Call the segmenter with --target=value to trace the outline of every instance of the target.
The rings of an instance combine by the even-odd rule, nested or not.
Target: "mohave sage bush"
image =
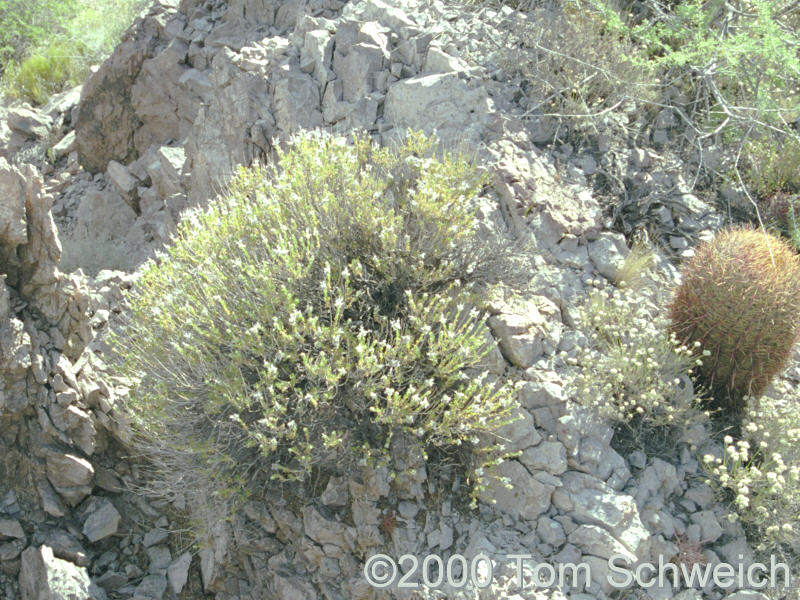
[[[450,153],[435,159],[433,141],[415,133],[397,150],[379,149],[362,137],[352,143],[320,133],[305,133],[293,139],[275,168],[241,169],[227,193],[206,211],[187,215],[169,252],[145,267],[131,298],[130,319],[114,339],[118,372],[130,382],[133,426],[142,451],[152,466],[153,490],[167,495],[183,493],[192,505],[206,505],[205,524],[233,512],[240,500],[278,491],[304,499],[320,490],[329,475],[356,475],[360,466],[385,466],[393,479],[398,473],[392,457],[396,445],[418,448],[433,473],[438,465],[480,487],[480,473],[504,455],[500,442],[489,433],[510,420],[514,385],[491,381],[480,365],[487,350],[483,315],[474,306],[503,273],[513,249],[510,244],[478,237],[475,211],[484,178],[466,161]]]

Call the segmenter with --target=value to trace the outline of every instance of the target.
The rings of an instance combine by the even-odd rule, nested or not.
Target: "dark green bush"
[[[130,323],[115,340],[121,375],[135,381],[130,408],[139,440],[152,458],[157,491],[204,495],[214,514],[229,514],[236,500],[278,484],[288,491],[327,474],[353,474],[361,464],[385,465],[393,472],[392,442],[416,440],[431,468],[445,460],[472,481],[504,452],[481,437],[508,420],[514,386],[491,383],[479,367],[486,349],[482,314],[473,307],[502,272],[511,247],[477,238],[474,211],[483,178],[459,156],[432,158],[432,142],[415,134],[396,151],[374,148],[365,137],[351,144],[323,134],[305,134],[293,139],[289,150],[280,154],[280,169],[241,169],[226,195],[206,211],[187,216],[168,255],[146,267],[131,300]]]

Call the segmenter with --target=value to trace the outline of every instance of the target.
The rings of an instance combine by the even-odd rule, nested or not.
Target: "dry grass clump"
[[[555,113],[579,116],[616,105],[628,97],[651,98],[653,89],[653,74],[648,72],[646,63],[635,59],[640,52],[631,41],[606,27],[605,16],[576,2],[542,2],[525,6],[526,19],[517,21],[513,49],[508,48],[505,67],[511,72],[519,72],[529,83],[528,109],[546,113]]]
[[[38,105],[45,104],[53,94],[80,83],[88,74],[90,65],[99,63],[110,53],[134,18],[147,4],[146,0],[5,0],[0,3],[0,22],[3,26],[0,37],[0,92],[11,98],[24,100]]]
[[[655,252],[645,243],[638,242],[634,244],[631,248],[623,263],[617,270],[613,279],[615,285],[621,288],[635,288],[643,284],[646,280],[646,275],[655,262]]]

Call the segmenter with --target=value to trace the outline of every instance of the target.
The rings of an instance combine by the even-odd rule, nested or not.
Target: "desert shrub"
[[[0,0],[0,56],[0,74],[4,70],[6,65],[23,57],[28,48],[39,45],[55,33],[63,31],[63,25],[76,12],[78,3],[74,0]]]
[[[759,214],[761,221],[768,230],[776,234],[786,237],[796,249],[800,249],[800,195],[779,191],[758,199]]]
[[[241,169],[230,185],[229,192],[206,211],[187,215],[168,254],[145,267],[131,299],[130,321],[116,339],[119,373],[134,382],[130,405],[135,431],[152,464],[156,492],[184,493],[207,506],[210,521],[232,513],[239,500],[278,485],[288,495],[327,474],[354,474],[361,465],[384,465],[394,473],[393,442],[418,443],[431,469],[446,463],[474,483],[483,469],[503,457],[501,445],[479,438],[507,420],[514,396],[511,383],[495,384],[478,367],[486,351],[483,317],[474,304],[504,272],[512,247],[477,236],[476,204],[483,178],[469,163],[450,153],[434,159],[434,142],[416,134],[396,150],[379,149],[360,137],[353,144],[318,132],[295,136],[275,168]]]
[[[800,61],[796,51],[800,38],[796,25],[800,16],[797,6],[784,0],[748,0],[735,4],[697,0],[664,3],[656,0],[587,0],[508,2],[487,0],[467,3],[478,6],[504,30],[512,22],[510,34],[498,42],[498,54],[505,71],[522,81],[521,92],[527,96],[527,109],[534,119],[548,114],[553,120],[538,135],[574,145],[593,144],[591,132],[609,126],[605,113],[619,106],[625,114],[618,122],[634,125],[628,132],[633,137],[648,136],[656,127],[660,115],[670,115],[677,125],[671,136],[672,144],[697,171],[691,179],[716,191],[724,183],[740,184],[748,175],[741,169],[751,141],[775,137],[792,140],[786,146],[796,146],[800,140],[793,124],[798,117]],[[753,162],[767,180],[794,177],[793,158],[772,150],[766,161]],[[618,173],[601,164],[597,182],[615,195],[623,192]],[[487,6],[506,5],[505,10],[489,10]],[[517,9],[509,18],[509,6]]]
[[[730,502],[733,518],[738,518],[744,526],[750,540],[760,557],[768,558],[771,554],[791,565],[796,577],[800,568],[798,553],[800,546],[800,528],[796,519],[800,511],[800,418],[797,411],[798,391],[787,386],[779,392],[766,393],[747,414],[742,430],[742,439],[737,440],[730,436],[725,437],[722,457],[706,455],[704,460],[710,479],[721,500]]]
[[[797,40],[797,33],[783,27],[778,15],[782,0],[753,0],[743,3],[744,11],[734,11],[718,2],[704,2],[700,0],[684,0],[674,4],[671,11],[652,11],[647,19],[632,26],[630,35],[644,45],[651,59],[667,68],[697,67],[715,60],[716,68],[713,74],[718,86],[738,95],[750,97],[757,105],[762,98],[771,101],[770,94],[796,91],[786,86],[800,71],[800,62],[792,46]]]
[[[81,82],[88,72],[90,66],[103,60],[112,50],[137,13],[147,4],[146,0],[126,0],[120,3],[109,0],[94,0],[87,2],[40,0],[25,4],[10,0],[6,4],[5,12],[11,24],[40,14],[44,15],[38,22],[34,19],[30,28],[17,41],[4,66],[0,88],[5,95],[39,104],[45,103],[51,95]],[[3,15],[3,3],[0,1],[0,15]]]
[[[783,368],[797,339],[800,320],[800,259],[792,247],[778,237],[758,230],[738,227],[719,232],[714,239],[699,246],[694,257],[683,265],[681,282],[670,307],[671,328],[678,339],[687,344],[699,343],[708,356],[698,373],[701,380],[712,393],[716,402],[734,415],[743,413],[746,395],[759,396],[778,372]]]
[[[768,135],[758,138],[748,139],[742,147],[740,164],[741,180],[751,195],[758,210],[758,214],[753,216],[753,223],[760,222],[770,230],[786,237],[796,248],[800,248],[800,203],[798,199],[800,188],[800,142],[792,136]],[[736,180],[735,173],[731,173],[729,179]]]
[[[504,67],[511,72],[519,72],[528,82],[528,108],[543,113],[569,114],[578,116],[613,106],[635,93],[650,98],[652,75],[646,62],[633,60],[637,51],[628,38],[619,35],[608,28],[601,15],[587,10],[578,2],[529,2],[524,4],[527,19],[517,21],[513,31],[513,44],[506,48]]]
[[[759,139],[749,139],[742,150],[743,178],[744,182],[752,192],[759,197],[766,198],[778,192],[800,193],[800,141],[792,137],[765,136]]]
[[[640,449],[652,456],[670,457],[681,442],[693,443],[697,441],[689,435],[692,429],[706,421],[707,415],[699,406],[688,375],[699,361],[688,348],[678,343],[668,332],[668,320],[658,310],[645,289],[615,288],[593,290],[579,310],[580,331],[586,336],[586,342],[571,363],[577,368],[569,379],[570,394],[577,402],[593,408],[615,426],[616,432],[612,444],[624,454]]]
[[[696,125],[740,129],[743,122],[759,126],[766,122],[786,127],[786,121],[780,118],[795,114],[797,95],[796,79],[800,71],[800,63],[795,48],[799,39],[796,30],[787,24],[790,17],[783,0],[751,0],[743,2],[739,10],[723,3],[698,0],[683,0],[667,6],[648,1],[641,3],[634,11],[630,2],[620,4],[607,0],[585,0],[580,3],[587,10],[599,16],[607,29],[630,40],[640,51],[631,56],[635,63],[646,62],[657,76],[682,89],[693,102],[688,111],[696,113]]]
[[[5,70],[4,77],[6,83],[5,92],[11,97],[27,99],[36,104],[45,104],[50,96],[64,89],[65,85],[76,82],[84,73],[82,62],[87,54],[86,48],[80,44],[68,45],[61,43],[52,43],[40,51],[35,53],[18,63],[13,63]]]

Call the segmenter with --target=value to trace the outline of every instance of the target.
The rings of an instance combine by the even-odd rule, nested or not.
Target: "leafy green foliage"
[[[46,103],[52,94],[81,82],[88,72],[88,68],[108,55],[134,17],[146,5],[146,0],[126,0],[119,2],[108,0],[93,0],[85,3],[66,0],[36,0],[29,2],[14,0],[0,0],[0,19],[5,29],[0,35],[0,56],[6,60],[0,60],[4,66],[1,85],[3,93],[13,98],[20,98],[38,104]]]
[[[744,174],[745,181],[750,189],[760,197],[766,197],[776,192],[783,191],[793,193],[800,192],[800,142],[793,138],[783,138],[772,136],[765,136],[758,139],[749,139],[742,152],[742,161],[745,165]]]
[[[479,366],[487,350],[483,316],[473,307],[501,276],[511,247],[478,238],[475,208],[483,179],[470,164],[453,154],[433,159],[433,142],[416,134],[395,151],[376,148],[364,137],[351,144],[319,132],[299,135],[280,156],[280,169],[240,169],[227,195],[205,211],[186,217],[168,254],[145,268],[131,301],[130,322],[116,341],[120,373],[135,383],[130,407],[139,439],[154,460],[154,475],[161,493],[205,494],[217,515],[228,514],[238,500],[278,482],[303,485],[313,473],[352,473],[365,463],[395,469],[391,459],[393,443],[417,444],[430,464],[445,459],[474,482],[480,469],[500,461],[503,448],[483,437],[508,420],[514,397],[513,385],[492,382]]]
[[[800,258],[791,246],[776,236],[749,228],[732,228],[721,232],[712,240],[699,246],[694,257],[683,265],[681,284],[677,290],[670,309],[672,330],[679,340],[688,344],[699,342],[701,348],[709,354],[699,372],[702,380],[712,392],[717,402],[734,415],[742,415],[745,407],[745,396],[760,396],[774,376],[784,367],[800,331]]]
[[[4,69],[9,62],[20,59],[30,47],[39,45],[50,37],[63,31],[62,26],[77,11],[79,3],[75,0],[0,0],[0,56],[0,69]]]
[[[568,0],[564,2],[499,2],[524,12],[526,18],[510,19],[520,25],[501,52],[506,69],[523,77],[529,111],[557,118],[563,135],[579,137],[597,123],[594,119],[619,106],[628,114],[636,108],[642,125],[651,125],[662,111],[678,120],[682,134],[675,139],[700,171],[698,181],[740,183],[740,175],[747,185],[774,187],[796,178],[795,155],[800,139],[791,124],[800,117],[800,59],[798,55],[800,12],[796,4],[783,0],[745,0],[734,4],[719,0],[687,0],[665,3],[654,0]],[[706,148],[715,146],[715,159],[705,161]],[[762,141],[772,138],[781,140],[778,145],[788,151],[786,157],[774,143]],[[748,162],[752,178],[739,168]],[[746,160],[752,150],[754,161]]]
[[[655,68],[655,73],[667,74],[675,83],[682,78],[686,92],[700,92],[699,87],[708,88],[703,91],[716,106],[716,118],[724,118],[722,103],[737,105],[739,100],[756,113],[755,118],[780,124],[780,116],[796,115],[797,92],[796,81],[800,73],[800,59],[795,51],[800,38],[789,22],[784,0],[749,0],[736,9],[723,1],[683,0],[667,8],[659,7],[636,19],[615,9],[608,0],[587,0],[584,4],[593,12],[599,15],[608,29],[634,42],[642,50],[630,56],[634,62]],[[694,77],[684,77],[688,73],[700,74]]]
[[[800,141],[790,136],[766,135],[759,138],[748,139],[741,152],[742,181],[753,196],[762,222],[768,229],[789,239],[796,248],[800,248],[800,203],[798,199],[800,192]],[[735,173],[731,173],[729,177],[735,180]]]
[[[6,91],[10,96],[29,100],[36,104],[45,104],[50,96],[62,90],[65,85],[78,81],[84,72],[81,62],[86,55],[85,48],[78,46],[59,45],[55,43],[47,46],[44,50],[25,59],[20,64],[12,63],[4,73],[6,84]]]

